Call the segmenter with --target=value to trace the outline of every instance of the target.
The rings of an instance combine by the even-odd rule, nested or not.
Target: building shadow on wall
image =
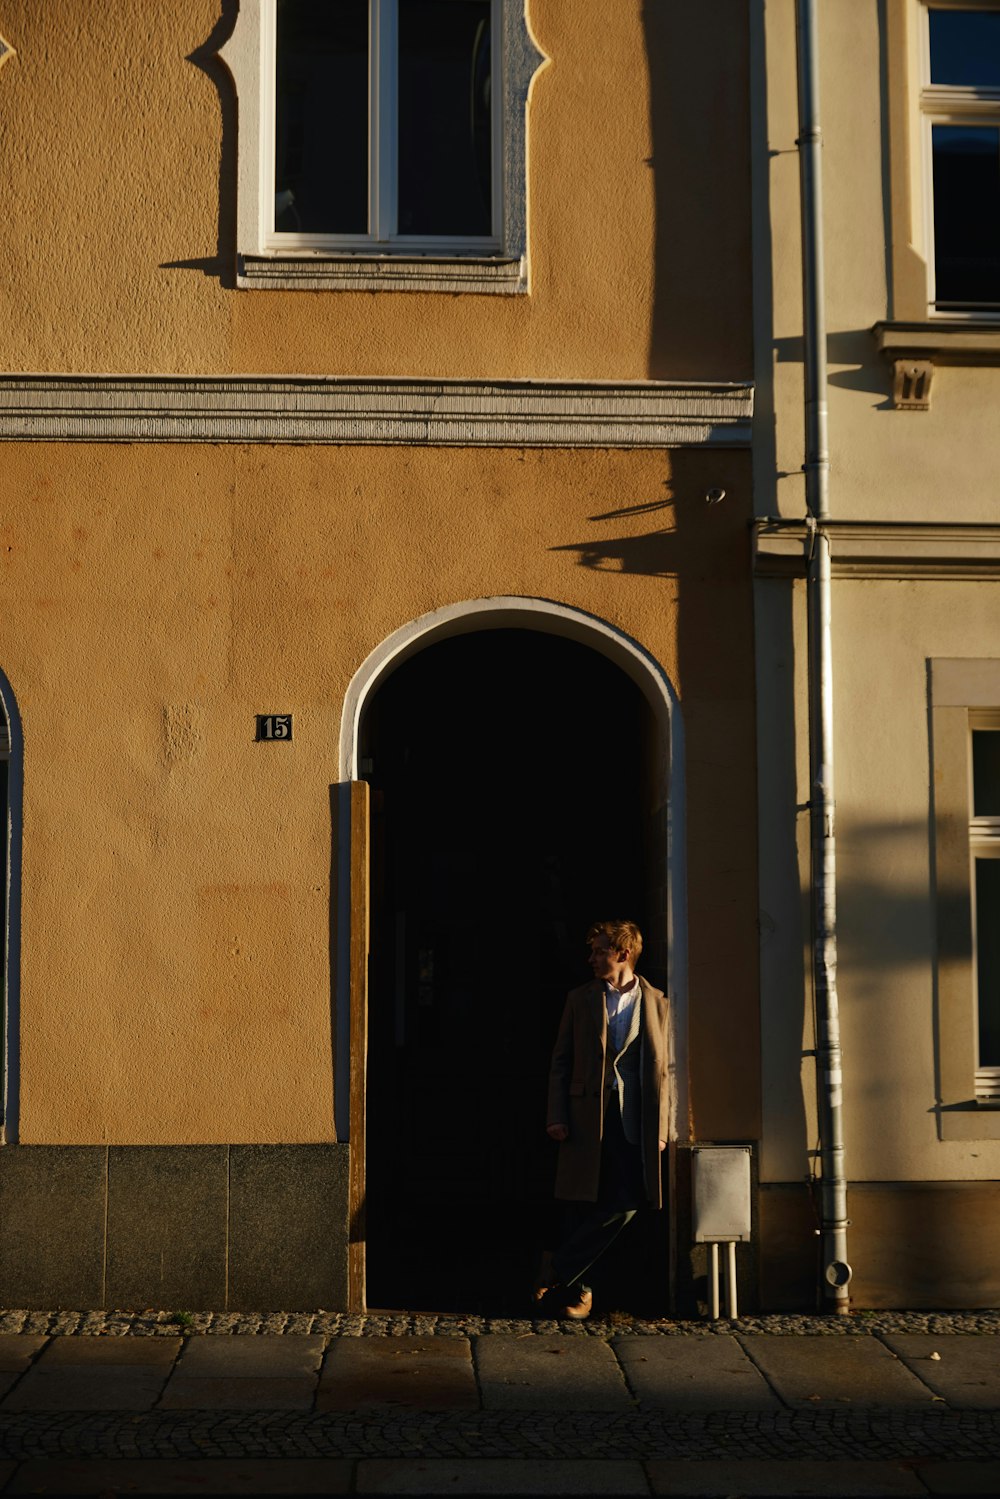
[[[894,410],[893,402],[888,392],[893,379],[889,367],[878,353],[871,328],[833,331],[827,336],[827,352],[830,365],[834,367],[827,380],[831,386],[871,393],[883,397],[873,409]],[[802,364],[804,356],[803,340],[799,335],[773,339],[774,358],[780,363]]]
[[[753,628],[749,562],[751,502],[749,457],[743,452],[696,448],[672,450],[656,467],[657,476],[643,492],[616,490],[582,522],[581,532],[551,549],[571,556],[576,567],[601,574],[601,614],[613,619],[638,606],[643,613],[646,646],[661,656],[680,697],[685,749],[683,807],[686,826],[689,1080],[696,1136],[703,1142],[755,1144],[760,1138],[760,1101]],[[675,1226],[677,1253],[677,1306],[680,1314],[694,1313],[699,1281],[705,1273],[703,1249],[691,1256],[690,1204],[679,1185]],[[757,1277],[745,1250],[740,1284],[753,1285]],[[676,1167],[680,1185],[686,1152]]]
[[[650,378],[739,380],[752,378],[752,285],[751,276],[748,24],[744,0],[717,0],[711,5],[676,5],[644,0],[643,23],[649,74],[650,122],[655,209],[654,294],[648,360]]]
[[[221,0],[221,13],[211,32],[204,42],[187,55],[187,59],[210,79],[217,91],[220,115],[218,186],[218,215],[216,253],[212,256],[162,262],[159,268],[197,271],[220,282],[228,290],[236,287],[235,253],[236,233],[237,135],[237,103],[232,76],[217,54],[233,33],[239,9],[238,0]]]

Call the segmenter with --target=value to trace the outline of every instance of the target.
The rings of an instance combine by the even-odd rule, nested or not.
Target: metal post
[[[729,1241],[727,1247],[728,1251],[727,1266],[727,1289],[728,1317],[733,1320],[738,1318],[737,1298],[736,1253],[736,1241]]]
[[[719,1316],[719,1294],[720,1290],[719,1281],[719,1249],[717,1241],[710,1244],[710,1259],[711,1263],[710,1274],[710,1315],[713,1320],[717,1320]]]
[[[807,584],[809,636],[810,802],[812,869],[812,943],[816,1038],[816,1065],[821,1155],[822,1292],[826,1309],[846,1313],[851,1270],[847,1260],[847,1228],[842,1106],[842,1067],[836,975],[837,970],[830,546],[825,524],[829,517],[829,467],[827,413],[827,367],[822,228],[821,130],[819,120],[817,0],[796,0],[803,289],[805,455],[804,467],[810,538]]]

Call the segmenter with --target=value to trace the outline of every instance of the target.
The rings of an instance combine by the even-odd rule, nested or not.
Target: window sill
[[[894,368],[893,402],[896,409],[929,410],[934,368],[939,365],[969,366],[973,365],[1000,366],[1000,315],[988,321],[948,318],[917,321],[880,321],[872,329],[879,352]]]
[[[524,294],[528,291],[525,259],[482,258],[329,256],[310,255],[290,256],[248,256],[239,256],[237,268],[238,287],[269,290],[344,291],[413,291],[425,293],[511,295]]]

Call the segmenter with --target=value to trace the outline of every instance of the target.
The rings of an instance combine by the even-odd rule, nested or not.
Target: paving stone
[[[151,1409],[160,1397],[167,1375],[166,1369],[155,1371],[145,1368],[76,1366],[46,1371],[32,1368],[5,1397],[0,1404],[3,1411],[142,1411]]]
[[[995,1496],[1000,1493],[1000,1461],[952,1461],[954,1462],[921,1464],[917,1470],[927,1490],[933,1495],[972,1496]]]
[[[739,1342],[762,1371],[769,1384],[786,1404],[799,1407],[814,1404],[837,1404],[908,1409],[926,1407],[933,1399],[931,1392],[889,1350],[875,1339],[810,1336],[777,1339],[761,1335],[739,1335]]]
[[[0,1335],[0,1372],[16,1371],[20,1372],[28,1368],[33,1358],[44,1345],[47,1339],[43,1336],[9,1333]]]
[[[704,1410],[763,1410],[780,1408],[780,1402],[734,1337],[718,1337],[704,1343],[689,1340],[623,1336],[614,1339],[611,1345],[624,1370],[629,1386],[644,1407]]]
[[[919,1379],[954,1408],[979,1409],[1000,1409],[1000,1351],[994,1339],[974,1335],[890,1334],[882,1339]],[[937,1361],[929,1357],[933,1352],[941,1355]]]
[[[190,1378],[178,1374],[171,1379],[164,1390],[160,1405],[164,1410],[308,1410],[312,1408],[316,1385],[316,1376],[202,1376]]]
[[[480,1401],[472,1364],[470,1344],[467,1339],[429,1339],[404,1336],[381,1339],[370,1338],[334,1341],[329,1348],[319,1384],[316,1404],[317,1410],[340,1410],[389,1403],[432,1410],[455,1408],[479,1409]]]
[[[627,1460],[589,1461],[585,1460],[536,1458],[532,1459],[372,1459],[359,1461],[355,1491],[360,1494],[405,1494],[438,1495],[450,1493],[466,1495],[646,1495],[650,1492],[640,1462]]]
[[[202,1460],[163,1459],[113,1460],[32,1460],[24,1463],[3,1492],[15,1494],[92,1494],[107,1495],[135,1493],[160,1494],[277,1494],[320,1495],[350,1492],[352,1462],[338,1459],[234,1459],[218,1458]],[[14,1464],[0,1464],[0,1483],[5,1475],[3,1469],[14,1469]]]
[[[801,1496],[805,1499],[889,1499],[893,1496],[926,1496],[926,1490],[911,1468],[894,1462],[833,1460],[822,1462],[796,1460],[678,1461],[652,1460],[645,1464],[652,1494],[685,1496],[689,1499],[726,1499],[730,1496]]]
[[[585,1337],[538,1336],[526,1337],[494,1334],[474,1340],[474,1354],[485,1408],[593,1411],[628,1410],[634,1405],[612,1350],[605,1342]]]
[[[184,1342],[180,1337],[120,1338],[114,1339],[96,1336],[54,1337],[36,1362],[36,1369],[47,1372],[53,1369],[84,1365],[125,1367],[142,1366],[170,1369]]]
[[[313,1374],[318,1370],[324,1349],[324,1338],[319,1335],[258,1334],[253,1336],[213,1337],[190,1337],[177,1364],[177,1377],[300,1377]]]

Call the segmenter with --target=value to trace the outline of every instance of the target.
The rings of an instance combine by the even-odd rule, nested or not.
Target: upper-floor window
[[[1000,8],[995,5],[940,3],[925,6],[924,73],[921,102],[929,183],[927,240],[932,264],[932,307],[946,314],[1000,314]]]
[[[1000,1095],[1000,712],[980,710],[971,714],[971,764],[970,851],[972,868],[973,944],[977,1006],[978,1049],[976,1083],[977,1097],[995,1099]]]
[[[528,33],[523,0],[243,0],[233,36],[222,51],[237,84],[240,101],[237,231],[241,284],[269,286],[384,285],[451,290],[523,290],[526,283],[525,119],[529,86],[541,58]]]
[[[494,75],[493,39],[495,0],[277,0],[274,11],[273,128],[268,133],[274,152],[274,215],[267,242],[279,246],[329,246],[459,250],[496,248],[498,172],[493,152],[501,137],[495,110],[500,91]]]

